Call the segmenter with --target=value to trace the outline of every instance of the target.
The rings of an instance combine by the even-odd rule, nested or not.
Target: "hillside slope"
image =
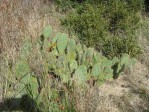
[[[106,82],[106,83],[99,87],[95,87],[88,90],[88,93],[85,97],[84,94],[79,91],[77,95],[78,102],[77,106],[80,112],[149,112],[149,35],[148,31],[149,27],[149,18],[144,18],[146,19],[142,19],[142,26],[138,34],[140,37],[140,44],[143,49],[143,54],[139,57],[137,62],[134,67],[128,70],[116,80]],[[59,19],[65,16],[57,12],[58,8],[55,4],[51,4],[49,9],[49,3],[43,4],[39,3],[35,0],[31,1],[34,3],[25,2],[22,0],[13,0],[17,1],[9,4],[7,0],[2,0],[0,5],[0,9],[2,9],[2,12],[0,12],[0,15],[3,15],[4,18],[0,18],[0,35],[1,33],[0,42],[0,51],[1,53],[1,49],[7,53],[5,54],[0,53],[0,66],[3,64],[4,59],[2,55],[6,55],[11,60],[13,65],[15,63],[19,54],[19,48],[22,44],[23,40],[27,37],[31,37],[32,41],[35,41],[40,35],[41,31],[45,26],[50,24],[54,30],[54,32],[61,31],[62,29],[63,33],[65,30],[61,28]],[[7,69],[3,70],[0,68],[0,82],[3,82],[0,85],[0,107],[3,100],[3,96],[8,91],[4,88],[5,86],[5,81],[1,78],[6,74],[8,74]],[[29,7],[25,8],[28,3]],[[6,7],[9,7],[7,11]]]

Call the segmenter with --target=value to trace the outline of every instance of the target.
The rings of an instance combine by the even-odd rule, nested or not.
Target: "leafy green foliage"
[[[66,12],[72,8],[76,7],[78,4],[75,0],[55,0],[54,2],[59,6],[59,10],[58,11],[62,12]]]
[[[138,27],[139,23],[139,17],[137,13],[142,9],[143,5],[143,1],[139,0],[131,0],[133,1],[125,0],[124,1],[118,0],[97,0],[93,1],[87,0],[89,1],[83,2],[78,8],[77,6],[76,11],[67,15],[66,19],[62,20],[62,24],[68,28],[70,30],[74,32],[78,35],[81,42],[85,44],[89,47],[90,46],[95,47],[97,50],[102,51],[105,56],[111,59],[115,56],[116,56],[120,57],[123,53],[127,53],[131,56],[133,57],[137,56],[140,52],[141,51],[137,41],[137,37],[134,36],[135,32]]]

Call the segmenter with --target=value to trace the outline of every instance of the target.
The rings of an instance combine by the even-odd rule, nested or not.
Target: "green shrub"
[[[122,53],[127,53],[134,57],[138,54],[140,53],[140,48],[137,41],[137,37],[134,36],[136,30],[139,26],[139,21],[140,17],[139,17],[138,13],[142,8],[142,2],[137,0],[130,1],[128,0],[123,1],[119,0],[97,0],[90,2],[89,0],[81,4],[76,10],[76,11],[70,14],[65,18],[67,19],[62,20],[62,24],[66,26],[70,30],[77,34],[82,43],[86,44],[87,46],[91,46],[96,48],[98,50],[102,51],[105,56],[109,58],[116,56],[120,57]]]
[[[59,10],[57,11],[62,12],[66,12],[72,8],[75,8],[78,4],[78,3],[71,0],[56,0],[53,2],[55,2],[57,6],[58,4],[58,8]]]

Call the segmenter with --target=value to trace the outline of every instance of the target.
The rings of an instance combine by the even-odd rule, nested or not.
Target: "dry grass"
[[[59,20],[58,16],[55,15],[55,9],[49,0],[0,0],[0,66],[0,80],[2,83],[0,86],[0,99],[4,98],[5,94],[7,93],[7,89],[4,89],[3,93],[1,88],[7,88],[8,84],[7,79],[7,75],[8,77],[10,73],[8,72],[9,66],[15,63],[20,55],[20,49],[25,39],[30,38],[33,44],[39,38],[44,27],[50,24],[54,30],[55,33],[58,29],[59,25]],[[35,66],[39,64],[34,62],[36,62],[33,56],[39,53],[34,48],[32,54],[35,54],[31,57],[33,63],[32,63],[35,67],[33,68],[39,69]],[[8,59],[7,61],[4,59]],[[3,77],[1,76],[5,76],[5,78]]]
[[[147,66],[144,65],[139,62],[137,62],[134,68],[129,71],[129,73],[125,73],[124,75],[119,77],[119,79],[103,84],[101,87],[97,88],[93,88],[90,90],[90,94],[87,96],[82,93],[76,93],[81,96],[78,98],[79,104],[78,102],[79,108],[79,112],[148,112],[149,110],[149,72]]]
[[[50,24],[56,33],[60,28],[59,24],[60,24],[59,18],[61,17],[61,14],[55,11],[56,7],[47,0],[0,0],[0,55],[1,53],[0,62],[0,67],[2,64],[4,68],[0,68],[0,80],[3,84],[3,86],[0,83],[0,102],[3,96],[4,97],[7,92],[7,89],[3,89],[6,91],[2,91],[3,87],[7,87],[6,78],[1,77],[5,75],[8,76],[9,74],[7,70],[9,64],[8,63],[12,64],[16,62],[18,55],[19,57],[20,47],[25,38],[31,38],[33,44],[40,36],[42,31],[42,30],[46,25]],[[111,81],[113,82],[108,82],[99,88],[92,88],[85,93],[85,92],[78,90],[75,91],[77,101],[77,105],[78,111],[83,112],[148,112],[149,110],[149,52],[149,39],[148,32],[147,28],[149,28],[149,23],[147,17],[144,24],[140,32],[140,39],[141,45],[144,51],[144,53],[140,59],[142,63],[138,62],[134,68],[130,72],[122,76],[117,80]],[[42,60],[35,60],[34,56],[38,55],[37,49],[33,49],[33,54],[30,60],[30,65],[37,70],[39,66]],[[5,62],[4,58],[9,58],[9,62]]]
[[[0,45],[1,51],[5,51],[9,54],[10,58],[14,58],[16,57],[23,40],[29,37],[34,42],[38,37],[39,39],[42,30],[46,25],[51,24],[54,30],[57,30],[59,25],[59,23],[58,18],[55,18],[54,13],[54,9],[52,5],[50,4],[45,4],[45,1],[47,0],[1,0],[0,3],[0,11],[1,9],[0,16],[0,35],[1,33],[0,41]]]

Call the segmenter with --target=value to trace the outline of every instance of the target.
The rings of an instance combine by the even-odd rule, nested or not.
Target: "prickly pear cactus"
[[[57,48],[60,54],[61,52],[61,54],[64,53],[65,50],[67,46],[67,43],[68,39],[66,34],[62,34],[58,37],[57,44]]]
[[[101,75],[103,71],[102,70],[102,64],[100,63],[98,63],[94,65],[92,69],[91,75],[95,77],[99,77],[99,75]]]
[[[42,52],[44,49],[44,53],[46,49],[51,45],[50,40],[51,42],[52,28],[51,26],[46,26],[48,27],[45,27],[41,36],[39,42],[41,46],[40,50],[41,48]]]
[[[54,36],[52,36],[52,30],[51,26],[47,26],[43,31],[41,36],[39,40],[35,45],[38,46],[38,51],[42,62],[41,62],[39,66],[41,67],[42,71],[40,75],[38,76],[35,75],[34,72],[28,62],[29,55],[33,52],[30,52],[33,50],[31,41],[27,39],[21,49],[21,57],[19,61],[13,66],[15,77],[14,81],[15,80],[17,84],[17,88],[16,90],[19,97],[24,94],[27,93],[31,98],[36,99],[42,99],[42,95],[45,95],[48,100],[50,99],[52,95],[50,90],[54,86],[53,83],[56,84],[59,82],[60,86],[65,85],[65,87],[70,88],[74,88],[76,83],[77,87],[92,87],[90,82],[93,80],[96,83],[92,85],[99,85],[104,84],[106,80],[116,79],[121,74],[122,74],[126,67],[130,67],[135,64],[136,60],[136,59],[132,58],[127,54],[123,54],[121,58],[114,57],[112,60],[107,59],[107,58],[100,53],[96,51],[92,48],[88,48],[84,45],[77,42],[73,39],[69,39],[67,35],[62,33],[58,33]],[[45,90],[46,92],[47,87],[50,88],[48,92],[45,94],[43,90]],[[41,88],[38,87],[42,87],[42,91]]]
[[[80,84],[87,81],[88,80],[92,77],[94,77],[97,81],[99,84],[103,84],[106,80],[113,79],[115,75],[117,78],[124,70],[127,67],[129,67],[135,63],[135,59],[131,59],[128,54],[122,54],[124,55],[120,58],[115,57],[111,60],[109,60],[101,54],[93,49],[94,48],[88,48],[84,45],[79,44],[81,43],[75,43],[77,42],[73,39],[68,38],[66,34],[61,33],[57,33],[55,37],[51,37],[49,36],[51,33],[52,32],[47,33],[47,31],[51,31],[53,30],[49,27],[47,27],[44,32],[44,36],[47,37],[45,38],[50,37],[50,39],[49,45],[54,46],[52,45],[56,45],[55,47],[51,47],[54,49],[46,55],[48,56],[47,58],[51,57],[51,58],[48,64],[54,68],[56,72],[56,74],[62,78],[63,82],[67,82],[70,80],[74,79],[78,81],[79,83]],[[63,74],[64,76],[61,75]]]
[[[69,61],[74,60],[75,60],[77,55],[75,49],[76,51],[76,43],[74,39],[68,39],[67,52],[67,57]]]
[[[23,60],[22,61],[18,61],[16,64],[15,69],[15,75],[17,79],[20,79],[26,75],[30,73],[30,68],[27,62],[28,61]]]
[[[50,38],[50,37],[52,33],[52,27],[50,26],[48,26],[44,28],[43,33],[42,33],[45,38]]]
[[[47,41],[48,40],[44,39],[44,46],[47,46],[51,48],[51,51],[46,54],[47,57],[45,58],[49,59],[48,63],[47,63],[55,72],[55,74],[61,78],[62,82],[68,82],[71,80],[75,79],[80,84],[85,83],[92,77],[94,77],[97,81],[100,84],[104,83],[106,80],[113,79],[114,74],[115,75],[119,76],[119,74],[121,74],[127,66],[130,67],[134,62],[135,64],[135,59],[130,59],[129,55],[125,54],[119,59],[120,58],[115,57],[111,60],[109,60],[101,54],[93,49],[94,48],[88,48],[84,45],[79,44],[81,43],[75,43],[77,42],[73,39],[67,38],[69,37],[65,34],[61,33],[57,33],[56,36],[52,37],[51,38],[52,30],[50,26],[49,26],[45,28],[43,32],[43,36],[46,38],[47,38],[51,39]]]
[[[86,82],[87,80],[87,76],[86,78],[87,74],[87,67],[84,65],[80,65],[82,66],[79,66],[75,72],[74,77],[75,83],[78,84],[82,84]]]
[[[71,60],[69,63],[70,72],[71,70],[72,72],[78,68],[78,64],[76,60]]]
[[[116,79],[120,76],[118,75],[121,75],[124,71],[126,68],[130,68],[132,66],[136,63],[136,59],[134,58],[129,58],[131,57],[127,54],[123,54],[121,58],[119,59],[115,57],[113,58],[112,63],[113,67],[112,65],[113,71],[113,73],[114,77],[112,78]]]

